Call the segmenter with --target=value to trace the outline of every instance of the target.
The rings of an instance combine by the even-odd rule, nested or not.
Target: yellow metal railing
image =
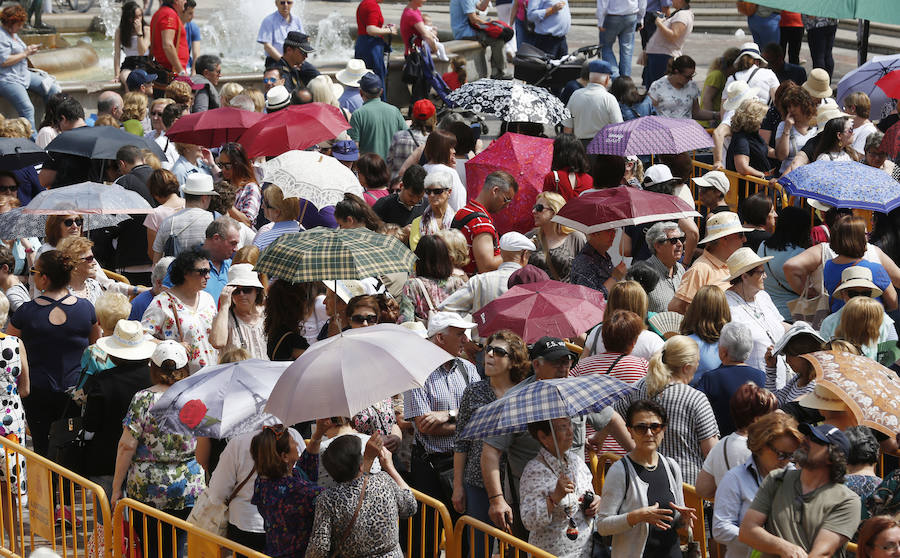
[[[438,556],[440,552],[440,545],[443,544],[447,558],[456,557],[459,550],[457,546],[459,539],[453,536],[454,528],[450,513],[446,506],[440,501],[415,489],[411,489],[420,507],[421,512],[407,519],[406,540],[407,558],[429,558]],[[417,520],[419,525],[418,555],[413,555],[413,546],[414,524]],[[430,540],[439,548],[426,549],[427,531],[430,524],[431,534]]]
[[[494,555],[499,554],[499,558],[505,558],[509,555],[513,558],[519,558],[529,555],[535,558],[555,558],[555,556],[531,544],[503,531],[469,516],[462,516],[457,520],[454,532],[454,538],[459,544],[456,555],[447,554],[448,558],[462,558],[462,541],[467,539],[470,543],[468,556],[475,556],[475,542],[476,538],[484,539],[485,549],[484,556],[492,556],[489,547],[491,538],[499,541],[499,548],[494,551]],[[475,536],[481,533],[481,537]]]

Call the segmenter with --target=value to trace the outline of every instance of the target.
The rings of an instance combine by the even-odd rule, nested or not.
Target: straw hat
[[[842,271],[840,284],[831,294],[836,295],[843,290],[852,288],[871,289],[873,299],[881,296],[883,292],[873,281],[873,276],[871,270],[867,267],[855,265],[846,268]]]
[[[826,212],[832,209],[833,207],[821,201],[810,198],[807,198],[806,201],[809,206],[819,211]]]
[[[248,263],[234,264],[229,268],[227,286],[243,286],[256,287],[262,289],[264,288],[260,281],[257,273],[253,271],[253,265]]]
[[[722,108],[727,111],[736,110],[744,100],[758,96],[760,90],[755,87],[750,87],[746,81],[738,80],[730,83],[725,89],[725,99],[722,103]]]
[[[732,212],[719,212],[707,218],[706,229],[707,236],[698,242],[703,244],[732,234],[750,232],[755,229],[746,228],[741,225],[738,215]]]
[[[363,60],[357,59],[351,59],[346,64],[345,68],[337,72],[335,75],[336,80],[342,84],[351,87],[359,87],[359,81],[362,77],[364,75],[369,72]]]
[[[187,175],[184,185],[181,186],[181,191],[185,194],[203,196],[203,195],[212,196],[220,195],[214,190],[213,179],[210,175],[202,172],[195,172]]]
[[[750,247],[742,247],[735,251],[726,261],[730,275],[725,281],[731,281],[739,277],[745,273],[774,258],[772,257],[759,257]]]
[[[841,117],[847,117],[851,116],[839,110],[837,103],[832,99],[828,98],[818,105],[817,109],[816,118],[817,126],[821,129],[830,119]]]
[[[798,400],[799,404],[804,407],[819,410],[844,411],[848,410],[847,405],[831,391],[821,385],[817,384],[812,392],[805,395]]]
[[[148,360],[154,352],[157,345],[147,339],[140,321],[119,320],[116,325],[112,336],[104,337],[97,340],[97,346],[111,356],[132,361]]]
[[[828,98],[832,96],[833,90],[830,85],[830,77],[825,69],[819,68],[814,68],[810,73],[807,81],[802,86],[809,94],[815,98],[822,99]]]

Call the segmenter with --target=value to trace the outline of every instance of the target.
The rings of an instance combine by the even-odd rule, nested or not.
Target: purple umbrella
[[[307,200],[300,198],[301,214],[299,220],[306,230],[321,226],[331,228],[339,228],[334,216],[334,205],[326,206],[320,210],[313,204]]]
[[[588,145],[587,150],[588,154],[603,154],[624,156],[635,155],[676,154],[694,150],[713,147],[712,138],[700,124],[691,119],[680,119],[656,116],[646,116],[620,123],[605,126]]]

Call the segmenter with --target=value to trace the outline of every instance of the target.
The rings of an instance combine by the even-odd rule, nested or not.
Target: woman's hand
[[[687,526],[693,523],[697,518],[695,510],[692,508],[684,506],[679,506],[673,503],[669,503],[671,508],[680,512],[681,516],[681,526]]]
[[[633,513],[636,520],[633,524],[642,523],[647,523],[663,530],[669,529],[673,513],[671,509],[660,508],[658,503],[651,506],[637,509]]]
[[[794,117],[789,114],[788,115],[784,120],[784,128],[785,132],[789,131],[790,130],[794,127],[795,127],[795,121]]]
[[[123,496],[121,488],[113,488],[110,499],[110,504],[114,510],[115,503],[117,503]]]
[[[769,346],[766,351],[764,359],[765,359],[765,364],[767,368],[775,368],[777,365],[777,356],[773,354],[774,346]]]
[[[551,494],[551,498],[555,504],[559,504],[561,501],[567,494],[574,493],[575,489],[575,485],[563,472],[560,476],[554,490]]]
[[[368,440],[365,447],[363,456],[364,460],[369,459],[373,461],[380,457],[383,447],[383,441],[380,432],[376,431]]]
[[[460,484],[454,483],[452,497],[452,503],[455,510],[460,514],[464,514],[466,510],[465,501],[465,495],[463,486]]]
[[[591,503],[588,508],[584,512],[585,517],[595,517],[599,511],[601,499],[599,495],[595,494],[593,499]]]
[[[235,286],[225,286],[222,290],[219,297],[219,309],[226,309],[231,306],[232,302],[232,296],[235,290]]]
[[[31,44],[26,47],[25,51],[26,57],[34,54],[39,50],[40,46],[41,45],[35,44]]]

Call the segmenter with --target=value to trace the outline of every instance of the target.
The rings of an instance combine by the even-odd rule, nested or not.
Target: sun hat
[[[156,344],[149,340],[140,321],[122,320],[117,321],[113,335],[97,339],[97,346],[111,356],[127,360],[136,361],[149,359],[156,349]]]
[[[264,288],[260,281],[257,273],[253,271],[253,265],[248,263],[243,263],[239,264],[234,264],[229,268],[227,286],[247,286],[251,287]]]
[[[850,115],[840,110],[835,100],[830,97],[817,106],[816,119],[817,126],[821,128],[831,119],[842,117],[849,117]]]
[[[807,81],[803,83],[802,88],[806,90],[812,97],[820,99],[828,98],[832,96],[833,90],[830,85],[830,77],[825,69],[819,68],[814,68],[810,73]]]
[[[170,360],[174,361],[175,369],[180,369],[188,364],[188,359],[185,347],[181,344],[173,340],[166,340],[157,344],[150,358],[152,362],[160,367],[166,360]]]
[[[414,103],[411,114],[414,120],[424,121],[435,115],[436,109],[433,103],[427,99],[420,99]]]
[[[702,176],[693,178],[693,182],[699,187],[708,188],[714,188],[724,195],[727,195],[730,189],[730,182],[725,174],[720,171],[711,171]]]
[[[360,78],[359,87],[362,92],[373,95],[379,93],[384,87],[382,79],[372,72],[369,72]]]
[[[144,70],[139,68],[131,71],[126,79],[126,85],[129,90],[134,90],[147,83],[150,83],[154,81],[158,78],[158,74],[149,74]]]
[[[399,324],[404,328],[408,329],[423,338],[427,338],[427,330],[422,322],[416,321],[410,321]]]
[[[698,244],[706,243],[732,234],[750,232],[754,230],[742,226],[738,215],[732,212],[721,212],[712,215],[707,219],[706,228],[707,236],[698,242]]]
[[[283,42],[283,46],[289,46],[300,50],[307,54],[315,51],[315,50],[308,41],[309,36],[299,31],[290,31],[287,35]]]
[[[737,250],[726,260],[729,270],[730,275],[725,281],[733,280],[750,270],[774,258],[773,256],[763,257],[759,257],[750,247],[742,247]]]
[[[873,281],[873,276],[870,268],[857,265],[853,265],[843,270],[841,276],[841,283],[833,290],[832,296],[843,290],[853,288],[871,289],[873,299],[881,296],[884,292]]]
[[[195,172],[187,175],[184,185],[180,186],[183,194],[196,195],[201,195],[218,196],[219,194],[214,190],[213,183],[213,178],[208,174],[201,172]]]
[[[427,332],[429,338],[444,331],[450,327],[458,327],[467,330],[476,327],[475,323],[464,320],[457,312],[451,312],[441,311],[430,313],[429,318]]]
[[[359,158],[359,150],[357,144],[352,140],[339,140],[334,143],[332,147],[332,156],[341,161],[357,161]]]
[[[370,72],[366,66],[364,61],[359,59],[352,59],[347,62],[345,68],[339,71],[335,75],[336,80],[347,87],[359,87],[359,82],[363,75]]]
[[[844,411],[848,409],[847,405],[836,395],[825,387],[821,385],[817,384],[812,392],[805,395],[797,401],[803,407],[820,410]]]
[[[573,358],[575,355],[566,345],[565,341],[559,338],[548,336],[544,336],[534,343],[531,349],[531,359],[542,358],[556,360],[565,357]]]
[[[321,283],[337,295],[346,305],[353,297],[363,295],[372,295],[376,294],[375,290],[368,284],[358,280],[328,280]]]
[[[514,252],[524,250],[534,251],[537,249],[534,242],[521,233],[513,231],[504,234],[499,241],[499,248],[503,251]]]
[[[765,60],[761,55],[759,47],[756,43],[752,42],[747,42],[742,45],[738,56],[735,60],[734,65],[736,68],[739,62],[739,61],[743,55],[749,55],[753,58],[760,61],[765,65]]]
[[[284,85],[279,85],[271,88],[266,94],[266,104],[265,106],[267,111],[272,111],[281,109],[289,105],[290,101],[290,94]]]
[[[809,206],[817,210],[825,212],[830,210],[834,207],[821,201],[810,198],[807,198],[806,201]]]
[[[722,108],[727,111],[736,110],[744,100],[754,97],[758,97],[760,90],[756,87],[750,87],[746,81],[740,80],[732,81],[725,89],[724,98],[722,102]]]
[[[803,423],[799,425],[799,430],[804,434],[818,440],[824,444],[835,445],[843,452],[845,456],[849,455],[851,447],[849,440],[843,432],[833,425],[825,423],[814,426],[807,423]]]
[[[809,335],[813,337],[823,344],[827,341],[808,323],[803,321],[796,321],[775,344],[773,348],[773,355],[781,354],[784,349],[792,339],[800,335]]]

